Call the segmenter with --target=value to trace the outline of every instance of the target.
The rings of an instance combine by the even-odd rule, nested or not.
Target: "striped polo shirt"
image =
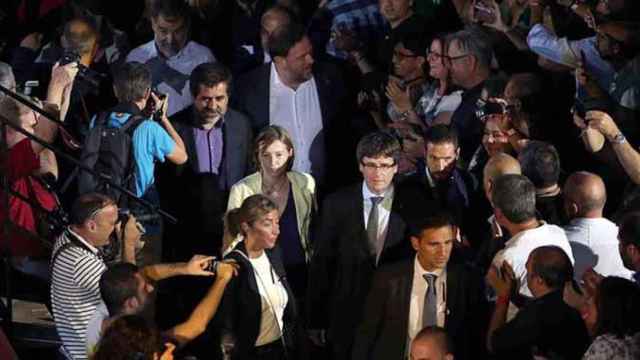
[[[52,265],[51,290],[51,300],[53,313],[57,331],[63,343],[64,350],[75,360],[87,359],[86,348],[86,330],[89,321],[101,301],[99,286],[99,280],[102,274],[107,268],[97,249],[68,228],[55,244],[53,254],[56,254],[61,247],[71,242],[70,238],[74,237],[80,245],[76,245],[62,249],[56,256]]]

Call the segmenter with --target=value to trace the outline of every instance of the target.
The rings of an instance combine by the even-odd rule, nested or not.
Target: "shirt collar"
[[[362,184],[362,188],[363,200],[367,200],[374,197],[379,197],[381,196],[385,198],[385,199],[391,197],[389,196],[393,195],[394,190],[394,186],[393,183],[391,184],[384,194],[380,195],[376,194],[369,190],[369,189],[365,181],[364,180]]]
[[[76,239],[86,246],[90,250],[95,254],[98,254],[99,250],[94,246],[87,241],[85,239],[75,232],[70,228],[68,228],[69,233],[76,237]]]
[[[189,40],[188,39],[182,49],[180,49],[177,53],[170,57],[166,57],[160,52],[156,43],[154,38],[154,40],[152,40],[153,57],[159,57],[164,60],[167,61],[180,58],[186,50],[188,46],[189,46],[191,41]]]

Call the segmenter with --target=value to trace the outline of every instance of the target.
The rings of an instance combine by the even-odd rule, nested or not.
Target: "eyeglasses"
[[[368,163],[362,162],[361,165],[367,169],[372,171],[375,170],[389,171],[390,170],[396,166],[395,162],[391,164],[380,164]]]
[[[427,55],[426,53],[427,58],[432,58],[438,60],[438,59],[442,59],[446,57],[446,55],[437,52],[427,51]]]
[[[421,56],[419,55],[409,54],[405,54],[400,52],[396,50],[396,51],[393,52],[393,57],[395,57],[402,61],[408,58],[415,58]]]
[[[454,61],[456,61],[464,58],[469,56],[471,54],[462,54],[464,55],[454,56],[450,56],[442,55],[442,57],[446,62],[451,63]]]

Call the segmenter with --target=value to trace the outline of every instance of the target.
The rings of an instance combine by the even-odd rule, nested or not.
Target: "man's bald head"
[[[512,174],[521,175],[521,169],[520,164],[516,158],[504,153],[497,153],[489,159],[484,168],[483,174],[483,185],[487,199],[490,199],[491,185],[495,179],[503,175]]]
[[[605,205],[607,196],[604,182],[598,175],[591,173],[582,171],[571,174],[566,182],[563,189],[565,202],[565,207],[568,214],[571,218],[578,217],[601,217],[603,209]]]
[[[423,329],[417,334],[411,344],[410,359],[413,360],[453,360],[453,345],[449,337],[444,329],[439,327],[431,326]]]

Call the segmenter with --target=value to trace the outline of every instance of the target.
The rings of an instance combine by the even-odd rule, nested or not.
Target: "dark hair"
[[[560,171],[560,160],[558,152],[552,144],[539,141],[530,141],[520,153],[518,157],[521,164],[523,175],[529,178],[536,188],[545,188],[557,184],[559,179]]]
[[[226,83],[228,92],[231,88],[232,75],[229,69],[218,61],[214,63],[204,63],[197,66],[192,72],[190,76],[190,90],[193,97],[196,97],[200,90],[200,86],[206,87],[208,88],[213,87],[221,83]]]
[[[283,25],[275,29],[270,35],[268,39],[268,47],[269,53],[273,59],[278,56],[282,57],[286,57],[290,49],[302,40],[306,35],[305,28],[300,24],[296,22],[290,22],[289,24]]]
[[[160,15],[166,19],[172,19],[181,18],[185,20],[189,20],[189,7],[186,1],[182,0],[153,0],[151,3],[150,12],[151,18],[158,18]]]
[[[424,328],[414,337],[413,342],[422,341],[426,340],[430,338],[435,340],[435,342],[444,354],[454,354],[454,344],[450,336],[449,336],[444,328],[436,326],[429,326]]]
[[[96,212],[111,205],[116,205],[115,201],[111,198],[105,195],[98,193],[88,193],[80,196],[75,200],[71,208],[70,218],[71,224],[79,226],[83,225],[88,220],[95,216]]]
[[[521,105],[521,111],[528,114],[533,115],[540,113],[544,110],[545,97],[542,81],[539,76],[533,73],[518,73],[512,75],[507,82],[514,84],[514,95]]]
[[[261,194],[257,194],[247,197],[242,203],[240,208],[233,209],[228,211],[225,216],[225,222],[230,235],[234,238],[240,234],[243,234],[242,225],[243,223],[252,224],[267,214],[274,210],[278,210],[274,202],[267,197]]]
[[[120,102],[134,102],[142,100],[152,85],[151,74],[146,65],[138,62],[129,62],[123,64],[114,72],[113,85],[116,91],[116,95]]]
[[[640,249],[640,212],[631,212],[623,217],[619,224],[619,228],[618,237],[620,242],[625,246],[630,244],[635,246]]]
[[[455,128],[442,124],[438,124],[433,126],[432,126],[426,131],[425,136],[425,144],[440,144],[449,143],[453,144],[455,148],[458,148],[458,134]]]
[[[111,325],[107,327],[99,342],[95,353],[92,360],[154,360],[154,354],[161,353],[164,348],[159,332],[153,327],[143,318],[137,315],[126,315],[116,319]]]
[[[277,125],[270,125],[262,130],[255,140],[253,148],[254,149],[253,160],[257,169],[261,169],[260,160],[259,160],[262,150],[269,146],[276,141],[280,141],[289,149],[294,150],[292,140],[286,129]],[[293,155],[288,159],[286,166],[287,171],[291,170],[294,161],[295,151],[293,151]]]
[[[403,47],[413,53],[413,55],[422,57],[426,59],[426,49],[430,44],[422,33],[407,33],[396,41],[396,45],[401,43]]]
[[[126,300],[137,295],[138,282],[136,276],[139,270],[138,266],[125,262],[122,262],[111,265],[102,275],[99,282],[101,297],[106,306],[110,316],[118,315],[122,313],[123,307]]]
[[[504,75],[500,74],[494,74],[489,77],[483,84],[483,88],[487,93],[490,98],[502,98],[505,88],[507,84],[508,80]]]
[[[387,131],[376,131],[363,136],[359,141],[357,146],[356,153],[358,163],[360,163],[364,157],[374,158],[385,157],[391,157],[396,163],[399,161],[401,153],[401,146],[397,138]]]
[[[494,180],[491,196],[494,207],[498,208],[510,222],[518,224],[536,218],[536,207],[535,188],[532,182],[526,176],[515,174],[507,174],[499,177]]]
[[[455,227],[458,224],[452,214],[446,211],[438,211],[438,212],[425,217],[420,218],[409,225],[409,232],[410,236],[419,237],[423,231],[430,229],[436,229],[449,226]]]
[[[612,334],[618,337],[623,337],[627,335],[633,335],[640,332],[640,298],[640,288],[636,284],[629,280],[612,276],[603,279],[598,287],[595,299],[597,311],[597,318],[595,330],[595,335]]]
[[[549,288],[554,289],[562,288],[567,282],[573,280],[573,267],[570,259],[562,248],[555,246],[543,246],[535,249],[531,252],[529,258],[531,262],[532,275],[536,275],[542,279]]]

